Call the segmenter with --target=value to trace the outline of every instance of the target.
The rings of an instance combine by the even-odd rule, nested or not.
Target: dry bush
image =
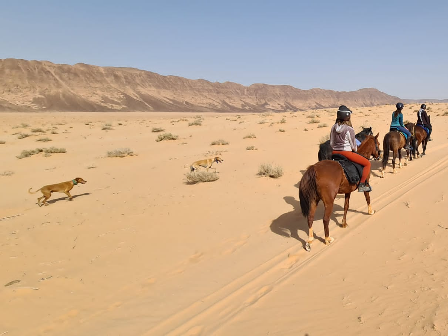
[[[14,172],[12,171],[5,171],[1,173],[0,172],[0,176],[10,176],[14,174]]]
[[[50,134],[58,134],[58,132],[54,130],[50,132],[52,133]]]
[[[192,126],[201,126],[202,124],[202,120],[198,118],[192,122],[191,122],[187,125]]]
[[[250,146],[246,147],[246,150],[256,150],[258,149],[254,146]]]
[[[48,142],[53,140],[47,137],[44,138],[40,138],[35,141],[37,141],[44,142]]]
[[[315,118],[312,119],[307,123],[312,124],[320,123],[320,120],[318,119],[313,119]]]
[[[0,144],[6,144],[6,141],[0,140]]]
[[[29,124],[24,123],[20,123],[22,124],[12,127],[15,128],[25,128],[29,127]]]
[[[218,139],[220,140],[213,141],[212,140],[211,145],[227,145],[230,143],[222,139]]]
[[[112,125],[108,123],[106,124],[102,127],[102,130],[113,130]]]
[[[311,119],[317,117],[313,114],[309,115],[305,118],[310,118]]]
[[[19,133],[17,137],[19,139],[23,139],[28,137],[31,135],[24,133]]]
[[[448,116],[448,111],[447,111],[445,112],[444,112],[442,116]]]
[[[304,128],[304,131],[310,131],[306,128]]]
[[[211,182],[215,181],[219,179],[219,175],[215,172],[212,172],[201,171],[197,172],[190,172],[186,174],[185,174],[187,181],[188,184],[194,184],[202,182]]]
[[[266,120],[262,120],[257,123],[259,124],[265,124],[266,122]]]
[[[158,142],[166,140],[177,140],[178,138],[178,136],[170,133],[163,133],[165,134],[160,134],[156,140],[154,141]]]
[[[25,158],[43,152],[43,149],[41,148],[37,148],[33,150],[23,150],[19,156],[15,156],[19,159]]]
[[[30,130],[32,131],[30,132],[37,133],[45,133],[45,131],[41,128],[34,128]]]
[[[286,123],[286,119],[284,118],[283,117],[280,121],[280,123]]]
[[[152,132],[161,132],[165,131],[165,129],[160,127],[153,127],[152,130]]]
[[[285,132],[285,129],[279,129],[279,132]]]
[[[322,123],[318,125],[317,128],[322,128],[327,127],[329,126],[325,123]]]
[[[122,158],[128,156],[134,156],[135,154],[128,148],[125,148],[121,149],[116,149],[112,151],[108,151],[107,154],[108,157],[118,157]]]
[[[49,148],[45,148],[43,149],[45,153],[49,154],[56,153],[66,153],[66,149],[64,148],[51,147]]]
[[[283,169],[279,166],[274,166],[270,164],[261,164],[259,167],[257,175],[263,176],[267,176],[273,178],[278,178],[282,176],[283,174]]]
[[[252,133],[249,134],[243,137],[243,139],[252,138],[256,138],[256,135]]]

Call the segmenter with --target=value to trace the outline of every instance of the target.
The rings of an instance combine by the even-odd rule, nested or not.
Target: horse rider
[[[407,135],[406,144],[403,149],[410,150],[411,148],[410,142],[411,140],[411,135],[410,131],[406,128],[404,127],[403,122],[403,116],[402,111],[404,107],[403,103],[400,102],[396,104],[396,109],[397,110],[392,113],[392,119],[390,127],[390,131],[398,130],[399,131]]]
[[[358,192],[368,192],[372,191],[370,185],[366,181],[370,173],[370,169],[371,165],[368,159],[356,153],[357,149],[355,138],[355,132],[350,121],[352,112],[349,108],[342,104],[337,111],[337,119],[331,130],[330,137],[330,144],[333,150],[333,154],[339,154],[344,156],[349,160],[363,166],[363,171],[360,182],[358,186]]]
[[[417,125],[423,126],[425,127],[429,130],[428,137],[428,141],[432,141],[432,139],[430,137],[430,136],[432,132],[432,125],[431,125],[429,116],[427,115],[426,108],[426,104],[422,104],[421,107],[417,113],[418,120],[417,121]]]

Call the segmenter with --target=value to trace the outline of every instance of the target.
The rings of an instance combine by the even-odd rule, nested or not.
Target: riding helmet
[[[421,107],[421,109],[426,109],[426,104],[422,104]]]
[[[404,108],[404,107],[403,103],[400,102],[396,104],[396,108],[400,110]]]
[[[344,105],[341,105],[338,110],[337,113],[337,119],[340,120],[346,121],[350,120],[350,117],[352,112],[349,108]]]

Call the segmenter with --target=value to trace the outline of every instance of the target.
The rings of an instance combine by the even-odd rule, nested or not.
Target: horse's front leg
[[[364,197],[365,195],[366,202],[368,206],[368,213],[371,215],[375,213],[375,212],[372,208],[370,202],[370,192],[364,192]]]
[[[342,227],[345,228],[348,226],[346,219],[347,212],[348,212],[350,196],[351,196],[351,193],[345,193],[344,211],[342,222]]]
[[[325,244],[327,245],[331,244],[334,240],[334,238],[330,237],[329,232],[329,223],[331,214],[333,209],[334,199],[330,202],[326,202],[324,203],[325,207],[325,210],[323,219],[325,235]]]
[[[399,162],[398,166],[400,170],[402,167],[401,160],[402,162],[402,153],[401,149],[398,149],[398,154]]]
[[[393,170],[393,174],[397,173],[396,172],[395,167],[395,163],[398,152],[397,154],[397,150],[394,150],[393,153],[392,164]]]
[[[425,155],[425,154],[427,143],[428,140],[426,138],[422,143],[423,153],[422,151],[422,156]]]
[[[309,235],[308,240],[305,245],[305,250],[309,252],[311,249],[311,248],[310,244],[313,242],[314,238],[314,234],[312,226],[313,225],[314,217],[317,205],[313,201],[310,205],[310,210],[307,218],[309,230]]]

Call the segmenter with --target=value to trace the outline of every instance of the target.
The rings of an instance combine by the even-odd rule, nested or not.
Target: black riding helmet
[[[426,104],[422,104],[421,107],[421,109],[426,109]]]
[[[344,105],[341,105],[338,110],[337,113],[337,119],[340,120],[346,121],[350,120],[350,117],[352,112],[349,108]]]
[[[404,107],[403,103],[400,102],[396,104],[396,108],[399,110],[403,109]]]

